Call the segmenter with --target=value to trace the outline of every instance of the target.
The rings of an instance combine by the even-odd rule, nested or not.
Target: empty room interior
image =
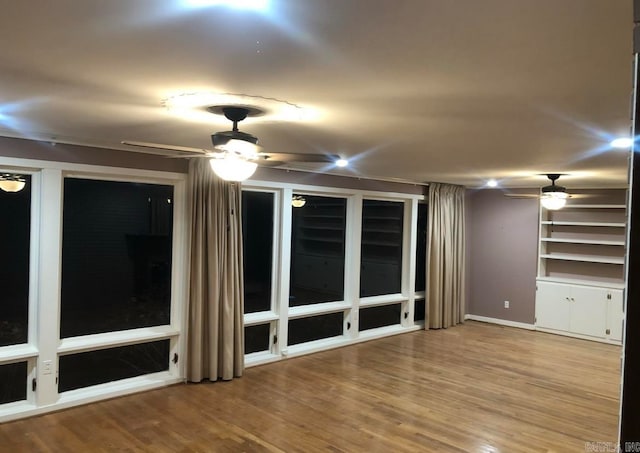
[[[0,65],[0,451],[117,451],[556,452],[640,451],[639,320],[634,280],[634,185],[633,157],[635,105],[634,4],[631,0],[451,1],[425,0],[249,0],[39,1],[6,4],[0,19],[4,44]]]

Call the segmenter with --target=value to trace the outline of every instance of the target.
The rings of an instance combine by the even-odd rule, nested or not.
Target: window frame
[[[27,400],[0,405],[0,422],[17,419],[107,398],[164,386],[183,381],[186,367],[186,342],[184,337],[188,291],[186,275],[188,270],[188,230],[186,226],[186,174],[160,171],[7,157],[0,156],[0,170],[30,175],[32,183],[30,241],[28,343],[0,347],[0,364],[27,361]],[[171,319],[168,325],[149,327],[59,339],[61,275],[63,192],[65,178],[76,178],[137,183],[172,185],[174,189],[173,204],[173,230],[171,284]],[[58,357],[76,352],[104,349],[131,344],[144,343],[161,339],[170,339],[169,371],[135,377],[61,393],[57,389]],[[175,353],[179,359],[177,364],[170,360]],[[37,384],[35,392],[30,384],[34,378]],[[47,372],[43,362],[49,362],[51,369]],[[37,322],[43,318],[48,322]]]
[[[276,334],[278,339],[277,344],[272,344],[269,353],[262,352],[245,355],[245,366],[249,367],[292,357],[401,333],[419,330],[425,323],[414,323],[414,301],[421,296],[415,292],[415,250],[417,239],[417,202],[426,202],[424,195],[351,189],[269,181],[249,180],[243,184],[243,190],[276,191],[279,196],[274,218],[279,219],[280,248],[273,253],[279,255],[280,261],[273,276],[278,282],[277,308],[273,314],[244,314],[245,326],[268,322],[276,326],[272,329],[271,342]],[[290,307],[288,303],[291,266],[292,211],[291,200],[294,193],[301,195],[346,198],[344,300],[340,301]],[[362,222],[362,202],[364,198],[385,201],[403,202],[403,223],[401,293],[359,298]],[[287,328],[289,320],[337,312],[343,312],[343,335],[289,346]],[[371,329],[362,332],[358,332],[359,308],[401,303],[402,312],[400,324]]]

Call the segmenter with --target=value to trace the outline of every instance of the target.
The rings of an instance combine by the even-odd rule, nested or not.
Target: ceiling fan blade
[[[191,153],[195,156],[204,155],[209,155],[212,151],[205,149],[180,146],[137,141],[121,141],[121,145],[122,144],[130,146],[148,148],[164,150],[172,151],[176,151],[184,153]],[[191,156],[178,156],[181,157],[193,157]]]
[[[259,153],[258,156],[266,161],[277,161],[282,163],[295,162],[316,162],[333,163],[340,159],[340,156],[331,154],[318,154],[296,153],[273,153],[267,152],[265,153]]]
[[[517,193],[504,193],[503,195],[506,197],[510,198],[519,199],[524,199],[539,198],[540,196],[539,194],[535,194]]]

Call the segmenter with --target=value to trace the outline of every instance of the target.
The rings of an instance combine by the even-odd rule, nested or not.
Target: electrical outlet
[[[510,307],[510,303],[507,299],[507,301],[504,301],[504,307],[505,309],[509,309]]]
[[[44,375],[52,374],[52,360],[46,360],[42,362],[43,369],[42,372],[43,376]]]

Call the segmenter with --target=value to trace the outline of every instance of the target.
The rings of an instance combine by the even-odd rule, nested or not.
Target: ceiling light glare
[[[199,91],[195,92],[184,92],[170,95],[162,99],[161,104],[170,112],[188,120],[209,123],[217,121],[224,121],[224,116],[213,114],[206,109],[213,106],[234,105],[255,108],[265,113],[263,114],[249,117],[250,122],[269,122],[273,121],[294,122],[316,122],[321,120],[323,115],[318,109],[307,106],[303,107],[285,100],[255,95]]]
[[[631,147],[633,143],[633,139],[629,137],[620,137],[615,139],[610,142],[610,146],[613,148],[620,149],[627,149]]]
[[[497,180],[493,179],[491,179],[486,182],[486,186],[491,187],[489,188],[494,188],[498,186],[498,184]]]
[[[566,192],[546,192],[541,196],[540,200],[543,207],[549,210],[557,210],[561,209],[565,206],[568,195]]]
[[[335,163],[336,166],[340,167],[344,167],[348,166],[349,163],[348,160],[344,159],[338,159]]]
[[[218,6],[228,7],[236,9],[241,9],[263,11],[267,9],[269,5],[269,0],[183,0],[182,2],[185,7],[194,8],[202,8]]]

